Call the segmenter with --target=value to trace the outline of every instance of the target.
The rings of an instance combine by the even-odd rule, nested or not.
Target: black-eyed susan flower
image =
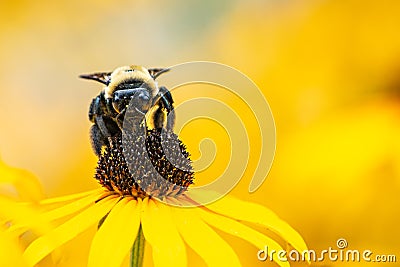
[[[99,161],[95,177],[104,188],[83,193],[45,200],[41,202],[44,212],[37,218],[45,221],[58,222],[63,218],[68,218],[32,242],[26,249],[23,255],[25,261],[32,266],[38,263],[50,253],[92,226],[97,224],[98,228],[92,240],[88,259],[88,266],[121,266],[125,258],[131,253],[131,266],[141,266],[144,246],[144,242],[148,242],[152,249],[154,266],[188,266],[186,251],[188,245],[205,261],[208,266],[241,266],[238,256],[228,243],[213,230],[215,228],[248,241],[258,249],[268,246],[272,250],[278,251],[283,249],[281,245],[266,235],[251,228],[245,222],[258,224],[275,233],[298,251],[306,250],[306,246],[300,235],[271,211],[260,205],[239,200],[228,195],[213,203],[189,208],[167,204],[159,199],[166,199],[175,203],[189,203],[194,201],[189,187],[193,182],[193,174],[185,147],[175,134],[169,133],[163,139],[163,146],[159,144],[162,135],[160,131],[150,130],[145,138],[134,135],[127,137],[131,143],[131,153],[123,149],[121,136],[110,139]],[[177,168],[165,158],[166,149],[177,148],[184,157],[176,163],[186,166],[185,170]],[[157,184],[151,181],[152,172],[158,172],[168,183]],[[147,170],[142,157],[143,152],[150,156],[152,168]],[[273,259],[281,266],[289,266],[288,262]],[[128,166],[133,164],[137,172],[129,172]],[[146,146],[139,146],[144,138]],[[129,154],[130,160],[124,159]]]

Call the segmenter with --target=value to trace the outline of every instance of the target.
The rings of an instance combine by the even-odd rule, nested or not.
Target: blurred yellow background
[[[32,171],[42,183],[48,197],[94,189],[97,183],[92,178],[96,160],[89,143],[87,111],[91,100],[101,89],[101,85],[77,79],[78,74],[99,71],[108,71],[122,65],[136,64],[148,67],[163,67],[194,60],[207,60],[219,62],[235,67],[253,79],[263,92],[271,107],[275,119],[277,134],[276,160],[266,181],[256,193],[247,192],[252,173],[247,172],[232,194],[241,198],[261,203],[270,208],[301,233],[310,249],[321,250],[336,246],[337,238],[346,238],[350,249],[371,250],[376,254],[396,254],[400,262],[400,101],[400,1],[261,1],[199,1],[125,1],[35,1],[0,1],[0,80],[1,84],[0,95],[0,156],[5,163]],[[240,254],[244,266],[268,266],[269,262],[258,262],[254,247],[234,238],[226,237]],[[318,266],[383,266],[379,264],[327,262],[312,264]],[[68,245],[77,260],[84,256],[88,249],[75,249],[79,242]],[[186,142],[196,130],[188,128],[181,138]],[[198,261],[199,257],[191,253],[189,260]],[[385,266],[398,266],[398,263],[386,263]],[[255,159],[250,159],[250,165],[254,167]],[[206,124],[201,133],[207,134]]]

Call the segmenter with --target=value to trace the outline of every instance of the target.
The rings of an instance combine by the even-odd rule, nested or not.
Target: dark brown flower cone
[[[194,178],[194,174],[189,156],[185,146],[173,132],[161,131],[161,129],[146,130],[144,134],[134,133],[126,133],[110,138],[108,143],[99,159],[95,174],[95,177],[101,185],[108,189],[122,195],[129,195],[142,198],[148,196],[152,196],[160,198],[168,196],[175,196],[185,192],[188,186],[193,183]]]

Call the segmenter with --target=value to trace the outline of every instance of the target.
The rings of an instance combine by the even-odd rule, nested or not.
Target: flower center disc
[[[95,174],[95,177],[103,187],[112,192],[115,192],[121,195],[129,195],[143,198],[149,196],[154,196],[159,198],[176,196],[185,192],[188,186],[193,184],[194,174],[189,156],[185,146],[175,133],[159,129],[147,129],[145,134],[131,133],[124,133],[124,142],[125,146],[123,146],[122,134],[109,138],[104,150],[99,159]]]

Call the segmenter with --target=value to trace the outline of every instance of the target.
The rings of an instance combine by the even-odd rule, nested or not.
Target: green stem
[[[143,263],[144,252],[145,240],[142,229],[142,226],[140,225],[138,233],[135,241],[131,251],[130,260],[130,267],[142,267]]]

